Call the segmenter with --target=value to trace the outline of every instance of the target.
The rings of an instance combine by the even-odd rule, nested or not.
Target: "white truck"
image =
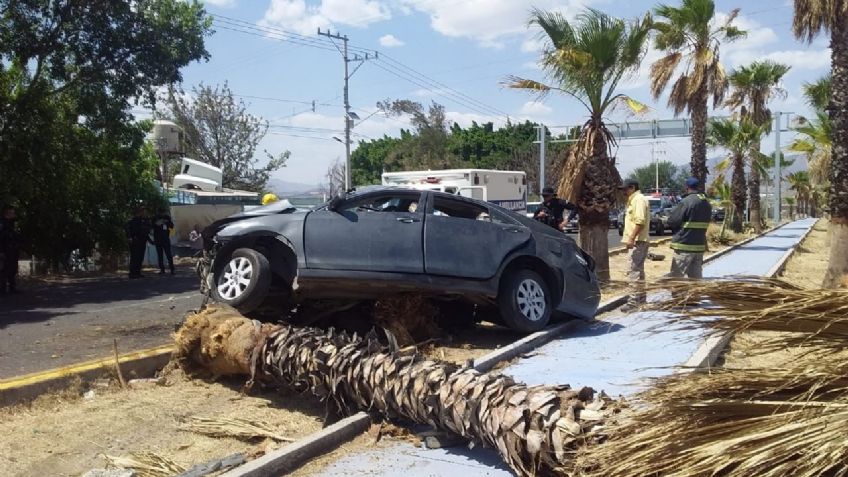
[[[519,213],[526,213],[527,203],[527,184],[525,172],[476,169],[452,169],[448,170],[391,172],[382,174],[382,184],[386,186],[395,186],[438,191],[486,201]]]

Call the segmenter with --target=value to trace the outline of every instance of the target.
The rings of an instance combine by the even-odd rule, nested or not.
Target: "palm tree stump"
[[[210,307],[189,317],[176,335],[177,348],[176,357],[184,365],[197,365],[217,376],[249,375],[248,388],[255,383],[276,388],[287,388],[314,395],[348,414],[359,410],[374,411],[389,419],[402,419],[426,425],[496,449],[507,465],[519,476],[552,475],[566,470],[577,447],[602,438],[598,428],[606,417],[617,410],[610,400],[588,388],[574,390],[567,386],[528,386],[502,374],[478,372],[472,368],[427,359],[416,353],[406,354],[391,352],[379,343],[374,333],[362,337],[332,330],[264,324],[247,319],[230,308]]]

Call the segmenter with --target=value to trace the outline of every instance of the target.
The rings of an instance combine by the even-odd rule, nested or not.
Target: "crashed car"
[[[313,300],[372,300],[392,294],[409,293],[496,309],[502,323],[518,331],[531,332],[543,328],[555,314],[589,319],[594,316],[601,296],[592,258],[565,235],[533,220],[490,203],[440,192],[377,187],[340,196],[313,210],[303,211],[281,202],[217,221],[203,231],[205,250],[198,267],[202,291],[208,291],[214,299],[247,314],[263,307],[288,307]]]

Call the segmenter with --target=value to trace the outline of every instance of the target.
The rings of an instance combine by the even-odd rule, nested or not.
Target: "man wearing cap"
[[[699,193],[700,183],[697,178],[691,177],[685,181],[686,192],[683,199],[671,212],[668,219],[668,224],[672,230],[676,231],[672,239],[671,248],[675,251],[668,277],[677,278],[687,277],[697,279],[702,278],[703,255],[707,248],[707,239],[706,234],[712,215],[712,207],[704,194]]]
[[[638,181],[627,179],[618,187],[627,196],[627,206],[624,221],[623,240],[629,252],[629,267],[627,276],[631,284],[631,291],[628,303],[622,310],[626,312],[634,309],[646,301],[644,286],[645,275],[644,266],[648,251],[649,226],[650,222],[649,203],[639,190]]]
[[[577,212],[577,208],[575,205],[556,197],[556,193],[552,187],[545,187],[542,191],[543,202],[534,215],[534,219],[540,221],[557,229],[562,230],[567,222],[573,219]],[[569,210],[570,213],[567,219],[563,220],[565,210]]]

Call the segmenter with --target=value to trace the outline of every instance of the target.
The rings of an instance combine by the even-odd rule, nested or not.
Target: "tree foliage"
[[[181,126],[184,132],[188,156],[221,168],[223,172],[223,187],[258,192],[263,191],[271,173],[283,167],[289,156],[288,150],[276,156],[265,151],[267,162],[264,166],[258,166],[259,160],[255,155],[258,145],[268,132],[269,122],[247,112],[247,107],[242,100],[237,100],[225,82],[220,86],[201,85],[192,89],[192,94],[188,95],[182,90],[169,89],[166,102],[167,111],[164,115]]]
[[[175,0],[140,0],[126,3],[106,0],[76,1],[24,0],[0,2],[0,176],[0,201],[17,205],[25,249],[56,264],[66,262],[73,249],[87,254],[96,246],[105,253],[123,248],[123,225],[134,205],[142,201],[154,205],[162,201],[154,186],[155,156],[144,144],[144,135],[150,124],[133,124],[129,112],[131,104],[152,99],[154,88],[181,80],[180,69],[192,61],[207,58],[203,37],[208,33],[211,22],[200,3]]]
[[[635,180],[639,183],[642,190],[650,190],[655,188],[658,176],[660,189],[676,192],[682,192],[684,182],[689,176],[688,167],[684,166],[679,166],[669,161],[659,161],[658,163],[644,166],[634,169],[628,176],[629,179]]]

